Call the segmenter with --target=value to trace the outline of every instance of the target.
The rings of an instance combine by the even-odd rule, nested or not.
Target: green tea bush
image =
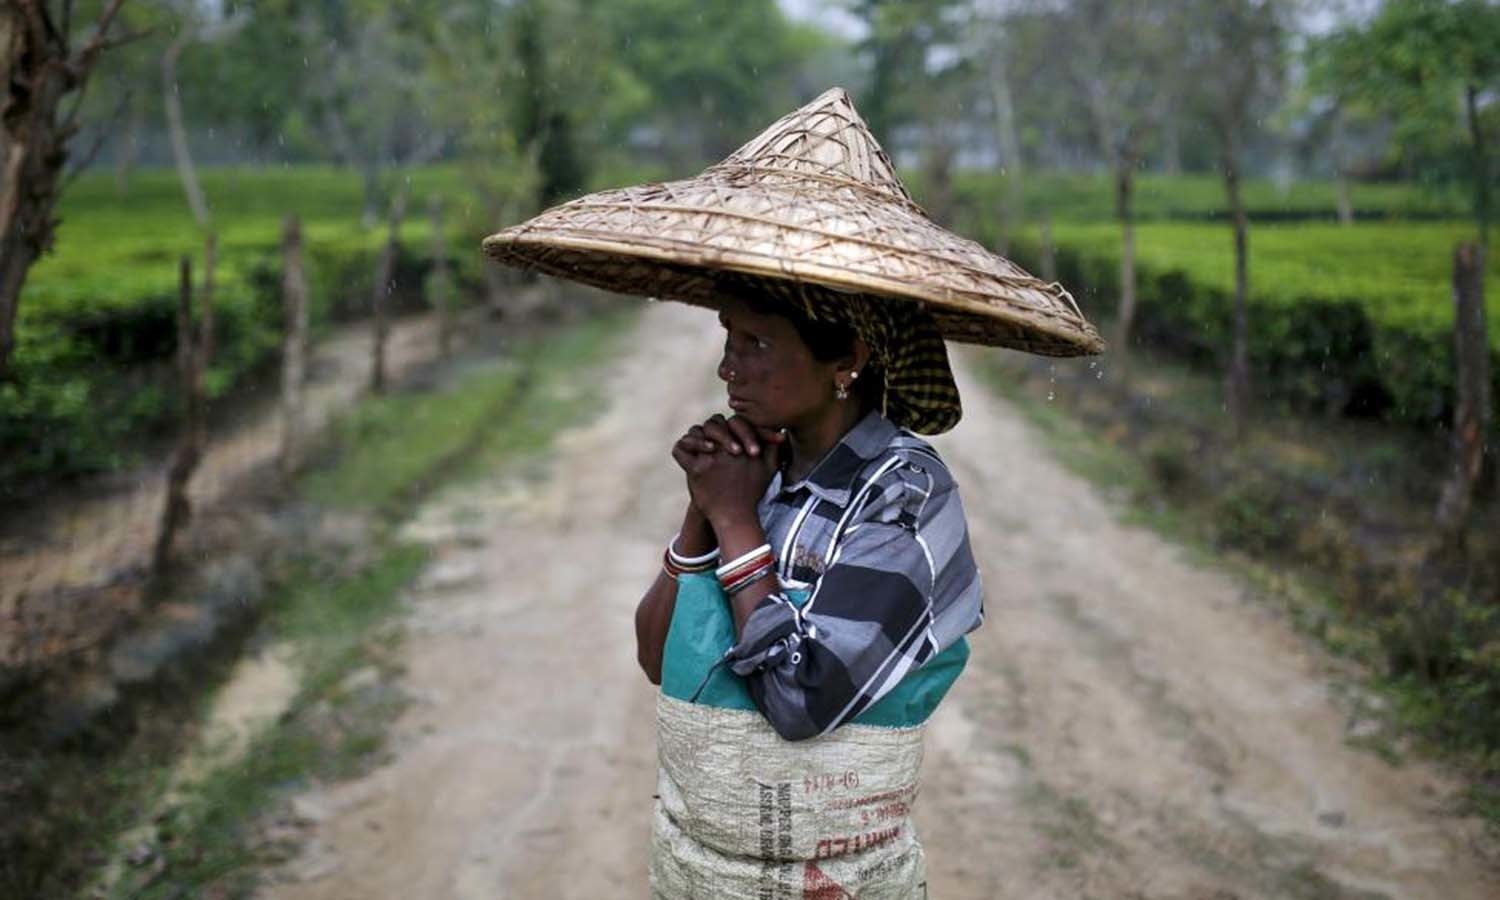
[[[1114,185],[1109,173],[1038,172],[1020,175],[1024,222],[1035,225],[1044,209],[1055,223],[1110,222],[1115,216]],[[1172,175],[1143,173],[1135,178],[1133,212],[1138,221],[1228,221],[1229,212],[1222,178],[1209,174]],[[1352,205],[1358,219],[1448,220],[1464,218],[1470,213],[1461,193],[1405,183],[1357,183],[1351,186]],[[1293,181],[1281,183],[1268,179],[1248,179],[1241,185],[1244,201],[1253,222],[1333,221],[1337,218],[1336,185],[1330,181]],[[960,219],[970,224],[997,229],[1007,195],[1009,175],[972,171],[954,173],[953,189]],[[923,187],[919,172],[907,180],[920,203]]]
[[[1469,234],[1468,225],[1451,224],[1262,226],[1251,230],[1250,352],[1258,396],[1296,409],[1380,417],[1421,426],[1451,418],[1455,386],[1452,338],[1453,313],[1448,268],[1453,244]],[[1233,265],[1228,228],[1208,225],[1154,224],[1137,227],[1138,312],[1136,337],[1200,365],[1222,367],[1231,344]],[[1119,229],[1107,224],[1056,227],[1058,277],[1092,314],[1112,312],[1118,283]],[[1012,254],[1032,268],[1039,252],[1036,232],[1029,231],[1012,244]],[[1491,345],[1500,352],[1500,291],[1488,291]],[[1500,262],[1492,258],[1488,270],[1494,283]],[[1500,402],[1500,368],[1492,370]]]
[[[20,497],[57,478],[119,468],[170,426],[179,401],[174,367],[179,257],[191,258],[195,283],[202,286],[203,240],[186,210],[177,181],[170,171],[138,173],[122,195],[106,177],[84,177],[64,197],[56,249],[33,268],[21,298],[11,378],[0,389],[0,496]],[[277,358],[283,329],[280,241],[284,216],[297,213],[303,221],[304,260],[314,332],[368,315],[375,256],[386,239],[385,228],[361,229],[359,180],[352,174],[318,166],[264,170],[206,169],[201,176],[218,224],[215,306],[215,357],[204,379],[210,400],[222,398]],[[461,294],[479,282],[481,261],[474,224],[481,217],[458,169],[439,166],[412,174],[410,216],[402,226],[393,309],[421,309],[432,236],[430,218],[417,214],[434,194],[445,197],[445,237]]]

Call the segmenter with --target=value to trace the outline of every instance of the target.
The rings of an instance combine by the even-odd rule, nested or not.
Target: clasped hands
[[[672,447],[672,457],[684,471],[693,505],[708,522],[719,525],[747,515],[754,519],[756,506],[779,465],[786,442],[785,432],[756,425],[739,416],[728,418],[716,413],[701,424],[690,427]]]

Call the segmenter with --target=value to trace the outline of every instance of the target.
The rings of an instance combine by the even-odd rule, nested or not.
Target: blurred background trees
[[[127,0],[112,21],[113,36],[88,54],[99,73],[88,92],[74,89],[59,150],[114,174],[115,197],[127,206],[150,193],[134,173],[174,171],[185,211],[202,231],[219,204],[239,207],[232,188],[213,198],[198,176],[246,187],[262,174],[330,178],[295,192],[301,213],[316,234],[317,207],[357,184],[356,233],[371,235],[413,180],[437,179],[417,193],[446,194],[456,234],[474,237],[594,188],[692,174],[833,83],[845,85],[929,213],[1050,278],[1061,273],[1110,329],[1112,374],[1124,381],[1135,342],[1167,343],[1220,370],[1226,405],[1239,429],[1252,403],[1323,393],[1326,403],[1415,421],[1444,422],[1455,407],[1455,377],[1424,361],[1381,359],[1362,331],[1320,325],[1324,346],[1274,340],[1287,315],[1266,309],[1267,297],[1331,290],[1364,309],[1366,331],[1424,345],[1454,321],[1442,279],[1416,315],[1342,280],[1261,282],[1271,257],[1252,252],[1251,226],[1471,218],[1480,247],[1488,242],[1500,107],[1500,5],[1490,0],[1128,0],[756,0],[713,4],[674,0]],[[27,397],[15,383],[10,410],[81,410],[77,380],[43,386],[56,361],[80,350],[79,290],[98,302],[98,291],[55,277],[29,301],[9,275],[5,325],[19,305],[49,305],[21,318],[36,365]],[[6,8],[35,10],[55,46],[94,47],[92,29],[116,4],[35,0]],[[1307,387],[1309,365],[1333,352],[1359,371],[1322,388]],[[7,272],[25,272],[49,243],[33,226],[26,255],[7,252]],[[1192,288],[1174,307],[1154,281],[1172,272]],[[471,263],[492,302],[503,290],[500,273]],[[130,320],[130,299],[108,304],[118,321]],[[243,364],[275,344],[264,339],[239,355]],[[1201,227],[1167,236],[1158,226],[1169,221]],[[1090,261],[1110,266],[1112,276],[1079,271]],[[230,360],[210,381],[233,382]],[[41,191],[39,204],[53,210],[57,194]],[[13,88],[8,124],[21,117]]]

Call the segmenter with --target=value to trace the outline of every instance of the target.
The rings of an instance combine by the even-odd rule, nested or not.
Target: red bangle
[[[718,569],[717,576],[723,591],[731,595],[774,570],[775,560],[769,545],[762,546]]]

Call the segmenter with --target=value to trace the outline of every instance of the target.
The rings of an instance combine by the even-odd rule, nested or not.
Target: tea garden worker
[[[724,161],[691,180],[601,192],[572,201],[486,239],[484,249],[497,259],[594,285],[716,308],[726,337],[719,368],[733,416],[714,415],[687,428],[670,450],[686,477],[688,498],[681,528],[663,550],[662,569],[635,614],[639,659],[652,683],[658,683],[658,788],[650,871],[654,897],[923,897],[926,893],[925,861],[911,825],[925,722],[962,670],[969,651],[964,637],[982,618],[982,591],[954,478],[922,435],[948,431],[962,415],[943,338],[1059,356],[1098,353],[1104,345],[1066,291],[933,224],[912,201],[846,94],[837,87],[779,121]]]

